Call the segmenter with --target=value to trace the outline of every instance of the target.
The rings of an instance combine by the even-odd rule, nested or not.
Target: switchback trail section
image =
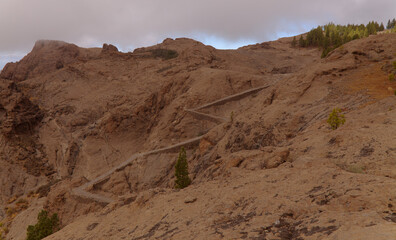
[[[147,156],[152,154],[156,154],[178,149],[183,146],[189,146],[198,144],[204,135],[197,137],[186,140],[173,145],[158,149],[153,150],[146,152],[133,154],[133,155],[119,165],[111,169],[92,180],[76,188],[72,189],[72,194],[78,197],[98,202],[98,203],[106,205],[114,201],[115,200],[101,195],[92,193],[87,190],[92,188],[95,185],[107,180],[114,172],[121,171],[126,167],[132,164],[134,160],[140,157]],[[199,110],[210,107],[224,104],[229,102],[236,101],[251,95],[269,87],[271,85],[267,85],[255,88],[254,88],[232,95],[225,97],[209,103],[203,105],[193,109],[185,109],[185,111],[189,113],[196,118],[202,120],[208,120],[220,124],[228,121],[228,119],[219,116],[215,116],[210,114],[199,112]]]

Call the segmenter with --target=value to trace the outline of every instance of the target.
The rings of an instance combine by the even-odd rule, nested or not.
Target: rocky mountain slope
[[[392,239],[396,234],[396,97],[394,93],[396,82],[389,81],[388,74],[393,71],[392,61],[396,61],[396,34],[382,34],[350,42],[335,50],[322,60],[317,48],[291,48],[291,37],[233,50],[218,50],[190,39],[167,39],[162,43],[152,47],[137,49],[132,53],[121,53],[114,46],[105,44],[102,49],[83,49],[68,43],[53,41],[38,41],[31,52],[19,62],[7,64],[0,75],[0,149],[1,153],[0,184],[0,218],[8,227],[7,239],[25,239],[27,224],[33,224],[39,210],[43,208],[59,214],[62,229],[47,239]],[[192,185],[182,190],[173,190],[175,162],[180,145],[186,146]],[[345,125],[332,131],[325,121],[334,107],[342,109],[346,119]]]

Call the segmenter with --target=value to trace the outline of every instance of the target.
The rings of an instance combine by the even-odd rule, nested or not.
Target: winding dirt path
[[[78,197],[98,202],[102,204],[109,204],[115,200],[101,195],[92,193],[87,190],[91,188],[95,185],[107,180],[114,172],[121,171],[126,167],[132,164],[135,159],[148,155],[161,153],[166,152],[173,150],[178,149],[183,146],[198,145],[203,136],[192,138],[164,148],[157,149],[142,153],[137,153],[132,155],[128,159],[117,166],[112,168],[106,172],[92,180],[76,188],[72,189],[72,194]],[[199,110],[213,106],[220,105],[233,101],[236,101],[251,95],[271,86],[269,85],[259,87],[250,89],[243,92],[225,97],[209,103],[203,105],[193,109],[185,109],[185,111],[189,113],[198,119],[203,120],[208,120],[220,124],[228,121],[228,119],[222,117],[204,113],[197,111]]]

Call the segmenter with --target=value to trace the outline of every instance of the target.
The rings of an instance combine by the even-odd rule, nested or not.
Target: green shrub
[[[162,49],[158,48],[160,49],[155,49],[151,50],[153,57],[157,58],[161,58],[165,60],[172,59],[172,58],[176,58],[178,55],[178,53],[174,50]]]
[[[341,115],[341,110],[338,108],[334,108],[332,112],[331,112],[327,121],[329,124],[332,130],[334,130],[338,128],[339,126],[344,124],[345,122],[345,117],[342,113]]]
[[[49,219],[47,211],[43,210],[38,214],[38,223],[35,225],[29,225],[27,229],[27,240],[40,240],[50,235],[58,230],[59,226],[59,220],[57,214],[53,214]]]
[[[392,62],[394,70],[396,70],[396,61],[394,61]]]
[[[390,74],[389,75],[389,81],[394,81],[395,77],[396,76],[392,73]]]
[[[191,184],[191,180],[188,175],[188,164],[186,154],[184,147],[182,147],[179,153],[178,159],[175,166],[175,178],[176,176],[175,183],[175,188],[178,189],[182,189],[190,185]]]
[[[365,170],[365,166],[357,164],[352,165],[348,166],[349,167],[345,170],[347,171],[353,173],[363,174]]]

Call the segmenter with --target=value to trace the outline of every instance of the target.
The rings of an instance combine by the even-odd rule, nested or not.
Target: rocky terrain
[[[6,64],[0,75],[0,220],[6,228],[6,239],[25,239],[27,226],[36,222],[37,213],[42,209],[59,214],[61,230],[45,239],[332,239],[395,239],[396,232],[396,81],[389,81],[388,76],[393,70],[392,62],[396,61],[396,35],[392,33],[372,36],[350,42],[336,49],[322,60],[319,48],[291,48],[292,37],[230,50],[219,50],[190,39],[166,39],[160,44],[126,53],[119,52],[116,47],[106,44],[101,48],[84,49],[72,44],[56,41],[38,41],[30,53],[19,62]],[[174,190],[174,167],[180,146],[186,146],[192,185],[182,190]],[[326,121],[332,109],[341,108],[346,120],[345,124],[332,131]]]

